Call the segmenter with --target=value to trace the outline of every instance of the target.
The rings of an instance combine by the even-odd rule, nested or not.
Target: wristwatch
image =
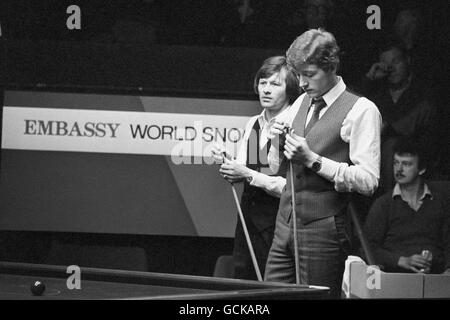
[[[316,160],[313,163],[311,169],[312,171],[317,172],[321,170],[322,166],[322,156],[318,156]]]
[[[246,178],[246,179],[248,183],[251,183],[253,179],[253,176],[251,175]]]

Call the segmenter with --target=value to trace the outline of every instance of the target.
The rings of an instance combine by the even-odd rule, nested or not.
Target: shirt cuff
[[[258,187],[262,187],[266,185],[264,183],[265,181],[264,179],[265,175],[257,171],[251,170],[252,181],[249,184],[252,186]]]
[[[258,173],[260,172],[252,170],[251,169],[250,174],[252,178],[252,181],[250,181],[250,185],[255,187],[259,187],[261,182],[258,179]]]
[[[283,189],[286,183],[285,177],[277,176],[270,176],[260,172],[251,170],[252,181],[249,184],[252,186],[259,188],[263,190],[270,195],[274,197],[280,198]]]
[[[321,176],[325,178],[330,181],[333,181],[339,166],[339,162],[334,161],[330,159],[323,157],[322,158],[322,164],[321,169],[317,173]]]

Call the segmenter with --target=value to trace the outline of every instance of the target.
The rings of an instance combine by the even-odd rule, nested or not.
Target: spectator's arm
[[[419,103],[415,108],[398,120],[390,124],[393,130],[398,133],[402,135],[412,136],[416,134],[418,138],[423,139],[428,139],[433,136],[434,132],[435,132],[438,120],[438,116],[437,111],[430,101],[424,100]]]

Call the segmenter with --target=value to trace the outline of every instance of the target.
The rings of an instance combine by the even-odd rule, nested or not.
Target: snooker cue
[[[244,232],[248,247],[251,255],[252,261],[254,266],[258,281],[263,281],[259,267],[256,258],[252,244],[249,235],[247,227],[245,222],[237,194],[236,190],[233,184],[231,182],[231,186],[234,197],[238,210],[239,216]]]
[[[297,225],[296,204],[295,198],[294,179],[293,168],[292,161],[289,161],[290,169],[290,181],[291,193],[292,213],[294,240],[294,250],[295,266],[296,280],[296,284],[300,284],[299,258],[298,245]]]
[[[373,256],[367,242],[363,232],[357,216],[356,215],[356,208],[355,210],[354,205],[351,201],[349,204],[349,209],[351,217],[356,229],[358,237],[361,243],[361,245],[366,256],[368,264],[371,265],[375,265],[375,260],[374,262]]]
[[[260,269],[258,265],[254,251],[245,221],[242,211],[237,193],[233,183],[231,183],[232,192],[234,197],[234,198],[238,211],[239,218],[241,222],[245,236],[248,247],[251,257],[252,261],[257,277],[258,281],[263,281]],[[226,158],[226,154],[224,151],[223,155],[224,161],[224,163]]]

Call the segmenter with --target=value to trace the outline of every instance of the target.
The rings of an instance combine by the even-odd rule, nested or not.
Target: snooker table
[[[324,287],[244,280],[219,278],[200,276],[131,271],[80,267],[81,288],[69,290],[66,283],[72,273],[67,273],[67,266],[61,266],[0,261],[0,299],[4,300],[45,299],[87,299],[120,299],[153,300],[218,300],[222,299],[235,300],[245,300],[260,299],[264,300],[277,299],[289,300],[300,299],[327,299],[329,289]],[[46,285],[44,293],[40,296],[33,295],[30,289],[31,284],[38,280]]]

